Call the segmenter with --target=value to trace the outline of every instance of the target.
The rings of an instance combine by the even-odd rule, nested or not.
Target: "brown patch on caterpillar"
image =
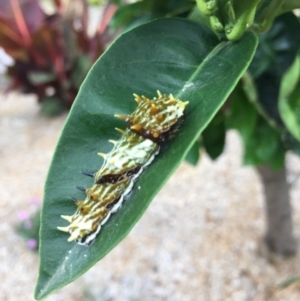
[[[106,205],[106,208],[109,209],[113,208],[120,200],[120,197],[118,198],[112,202]]]
[[[96,184],[101,184],[109,182],[110,183],[114,183],[119,181],[125,178],[126,177],[131,177],[136,174],[138,173],[142,166],[138,165],[135,168],[128,170],[121,174],[108,174],[98,177],[95,181]]]
[[[77,186],[78,189],[86,193],[86,198],[82,201],[71,198],[78,207],[75,213],[71,216],[60,216],[71,224],[66,227],[58,227],[59,230],[70,233],[69,241],[75,241],[80,244],[87,246],[91,245],[95,239],[102,226],[117,209],[121,206],[125,196],[131,192],[134,182],[142,172],[145,167],[151,163],[154,158],[159,152],[161,144],[165,141],[172,138],[178,129],[181,122],[184,110],[188,103],[174,98],[171,93],[169,96],[161,94],[158,90],[158,97],[151,100],[145,97],[134,94],[138,107],[131,115],[114,115],[127,123],[127,130],[117,129],[123,136],[118,141],[108,140],[114,145],[112,150],[108,154],[98,153],[104,160],[102,167],[96,172],[81,172],[84,174],[94,178],[94,184],[89,188]]]
[[[108,174],[101,176],[95,180],[96,185],[97,184],[110,183],[114,183],[119,181],[123,179],[126,174],[127,173],[122,173],[124,174]]]

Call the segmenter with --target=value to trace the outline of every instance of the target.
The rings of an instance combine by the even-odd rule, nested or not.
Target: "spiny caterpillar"
[[[135,179],[140,175],[145,167],[151,163],[155,156],[159,153],[160,147],[163,142],[171,137],[178,124],[179,119],[183,116],[184,109],[188,103],[174,98],[172,94],[168,96],[164,95],[157,91],[158,97],[150,100],[144,96],[141,97],[134,94],[138,106],[134,112],[130,115],[114,115],[126,122],[127,126],[126,130],[117,129],[122,135],[121,139],[117,141],[109,140],[115,145],[109,154],[97,153],[105,159],[102,167],[96,173],[84,172],[82,173],[94,178],[94,185],[90,188],[76,187],[86,193],[86,200],[80,201],[72,198],[78,208],[72,216],[61,215],[62,218],[68,221],[71,225],[64,227],[56,227],[60,230],[71,234],[68,241],[75,241],[79,244],[88,246],[93,243],[102,226],[109,218],[122,204],[124,197],[130,193],[133,187]]]

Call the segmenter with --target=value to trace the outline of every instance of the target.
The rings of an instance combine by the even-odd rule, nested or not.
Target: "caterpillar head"
[[[129,116],[116,114],[115,116],[123,120],[127,123],[127,127],[132,131],[143,137],[151,140],[157,143],[164,141],[164,134],[172,129],[172,128],[184,114],[184,110],[188,103],[175,98],[172,94],[168,96],[157,91],[159,97],[151,100],[144,96],[141,96],[134,94],[136,102],[138,103],[137,109]]]

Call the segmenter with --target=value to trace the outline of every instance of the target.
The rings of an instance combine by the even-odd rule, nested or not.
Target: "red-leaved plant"
[[[70,108],[82,82],[92,64],[103,52],[106,45],[112,37],[108,34],[107,25],[115,11],[115,6],[110,5],[105,8],[101,22],[93,36],[88,36],[88,17],[87,2],[83,0],[74,0],[68,5],[64,5],[61,0],[53,0],[55,12],[49,15],[44,12],[37,0],[0,0],[0,45],[14,60],[14,64],[8,68],[7,73],[11,80],[8,90],[19,88],[23,93],[33,93],[37,95],[38,102],[42,104],[42,108],[45,113],[52,114],[58,113],[63,108]]]

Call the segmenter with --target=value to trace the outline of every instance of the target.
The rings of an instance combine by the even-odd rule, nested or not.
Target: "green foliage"
[[[284,163],[285,150],[282,144],[280,133],[275,129],[269,126],[269,124],[261,117],[259,117],[256,123],[251,136],[247,141],[244,147],[245,151],[244,158],[244,163],[248,165],[254,165],[269,164],[270,167],[276,170],[282,168]]]
[[[243,138],[244,148],[244,163],[253,165],[268,164],[275,169],[281,168],[284,163],[284,154],[287,149],[293,150],[294,152],[299,153],[300,148],[299,144],[296,140],[299,129],[297,110],[300,99],[297,90],[299,73],[298,62],[295,58],[300,46],[300,27],[299,22],[295,16],[291,13],[287,13],[277,18],[269,31],[259,36],[260,42],[252,62],[249,68],[249,73],[244,75],[241,82],[236,88],[232,95],[229,109],[227,113],[228,120],[227,121],[229,126],[238,130]],[[296,138],[291,137],[292,134]]]
[[[222,111],[220,110],[215,116],[209,124],[204,130],[202,133],[202,142],[205,149],[207,153],[213,160],[217,158],[223,151],[225,142],[226,131],[225,122],[225,118]]]
[[[274,124],[281,129],[285,129],[279,112],[278,106],[280,89],[280,84],[285,73],[292,64],[298,52],[300,45],[300,24],[296,17],[291,13],[287,13],[277,18],[269,31],[259,37],[260,42],[253,60],[249,68],[249,71],[254,80],[255,87],[257,91],[257,100],[258,104],[262,110],[265,118],[267,118],[269,122]]]
[[[186,17],[191,10],[195,6],[191,0],[163,0],[165,1],[157,0],[143,0],[128,4],[120,5],[116,13],[112,19],[110,23],[111,28],[116,29],[120,27],[125,27],[127,30],[151,20],[158,18],[165,17]]]
[[[254,107],[251,103],[245,90],[247,85],[245,78],[243,78],[240,82],[236,87],[231,95],[229,99],[230,104],[227,110],[226,115],[226,120],[228,127],[238,130],[242,138],[245,145],[246,145],[253,135],[258,116],[258,114]]]
[[[265,30],[272,26],[267,32],[259,36],[259,45],[249,69],[249,73],[243,77],[243,83],[236,88],[229,106],[226,117],[226,122],[229,126],[238,130],[243,138],[245,153],[244,162],[254,165],[268,163],[275,168],[279,168],[283,163],[282,152],[289,149],[300,155],[299,132],[298,110],[300,99],[298,86],[299,68],[296,66],[283,78],[290,66],[299,62],[294,60],[300,47],[300,28],[299,21],[293,13],[287,13],[277,17],[274,22],[274,17],[287,10],[284,2],[278,3],[274,11],[274,1],[261,1],[257,7],[254,23],[252,29]],[[261,119],[260,124],[266,129],[269,125],[275,144],[279,147],[274,147],[278,152],[278,161],[275,155],[276,151],[270,152],[272,159],[267,157],[268,152],[264,152],[265,156],[259,156],[248,149],[250,139],[257,144],[257,149],[264,148],[264,141],[254,136],[263,134],[255,128],[259,114],[266,122]],[[220,34],[212,25],[212,16],[226,12],[226,19],[230,18],[230,11],[224,6],[226,1],[197,1],[212,10],[204,12],[211,20],[210,27]],[[205,15],[202,7],[202,13],[196,10],[191,13],[191,18],[208,26],[208,19]],[[220,6],[217,10],[213,3]],[[240,9],[248,3],[242,3]],[[223,23],[221,33],[225,30]],[[290,5],[297,5],[291,1]],[[275,143],[275,137],[279,140]],[[235,100],[241,98],[240,102]]]
[[[259,4],[260,0],[246,0],[242,1],[238,0],[196,0],[199,9],[204,15],[209,16],[210,20],[211,27],[216,33],[221,35],[225,35],[228,40],[237,40],[241,38],[247,28],[251,26],[253,22],[258,4]]]
[[[274,20],[277,16],[279,16],[284,13],[292,11],[292,10],[300,7],[300,4],[298,0],[264,0],[259,3],[258,9],[256,14],[254,23],[253,28],[258,32],[264,32],[270,29]]]
[[[41,103],[41,113],[47,116],[55,116],[60,114],[65,108],[61,100],[61,99],[56,96],[44,96]]]
[[[185,160],[189,163],[194,166],[196,166],[200,158],[200,151],[199,153],[200,145],[201,145],[199,141],[200,140],[196,140],[192,146],[189,150],[185,158]]]
[[[290,68],[285,74],[281,83],[279,101],[279,112],[282,119],[285,125],[294,138],[300,141],[300,56],[297,56],[293,64]]]
[[[279,288],[282,288],[283,289],[288,287],[294,284],[296,284],[300,282],[300,277],[294,277],[292,278],[291,278],[287,280],[286,280],[279,284]]]
[[[62,133],[47,179],[41,221],[40,273],[35,295],[37,299],[43,298],[78,277],[102,258],[125,237],[147,208],[153,198],[187,154],[192,145],[197,141],[200,134],[223,104],[252,59],[256,46],[256,37],[249,32],[238,42],[220,42],[210,30],[194,22],[182,19],[162,19],[138,27],[121,36],[101,57],[90,71],[81,88]],[[93,183],[79,174],[80,170],[94,170],[96,166],[100,167],[102,161],[95,155],[99,151],[107,151],[111,149],[107,139],[118,139],[119,135],[113,128],[126,126],[112,116],[116,113],[128,114],[136,108],[132,93],[143,94],[151,98],[155,95],[157,89],[164,93],[173,93],[176,98],[189,101],[186,111],[185,119],[175,137],[168,142],[152,164],[140,176],[128,200],[122,209],[112,216],[102,229],[94,244],[88,248],[67,242],[67,235],[57,230],[56,226],[63,226],[65,222],[60,218],[61,214],[73,214],[75,210],[74,204],[66,199],[69,194],[79,199],[84,197],[73,188],[78,184],[88,187]]]
[[[259,44],[253,60],[249,68],[251,75],[256,79],[263,75],[265,73],[274,73],[280,82],[283,75],[293,62],[298,52],[300,45],[300,37],[299,33],[300,29],[299,21],[293,13],[287,13],[278,17],[270,30],[263,34],[259,35]]]
[[[93,6],[105,5],[104,4],[105,1],[103,0],[88,0],[87,3],[88,1],[88,5]]]
[[[196,0],[197,5],[200,13],[209,18],[211,29],[221,36],[225,36],[229,40],[236,40],[240,39],[246,30],[250,29],[261,33],[266,31],[271,27],[273,22],[276,17],[284,13],[300,7],[300,3],[295,0],[243,0],[245,1],[237,0]]]
[[[284,159],[285,149],[282,142],[280,132],[269,125],[267,121],[260,115],[258,113],[255,107],[251,102],[251,97],[246,91],[249,89],[247,79],[243,78],[230,97],[230,105],[227,111],[227,123],[229,127],[238,130],[243,140],[244,148],[244,164],[249,165],[254,165],[269,164],[274,169],[278,169],[282,167],[284,163]]]

